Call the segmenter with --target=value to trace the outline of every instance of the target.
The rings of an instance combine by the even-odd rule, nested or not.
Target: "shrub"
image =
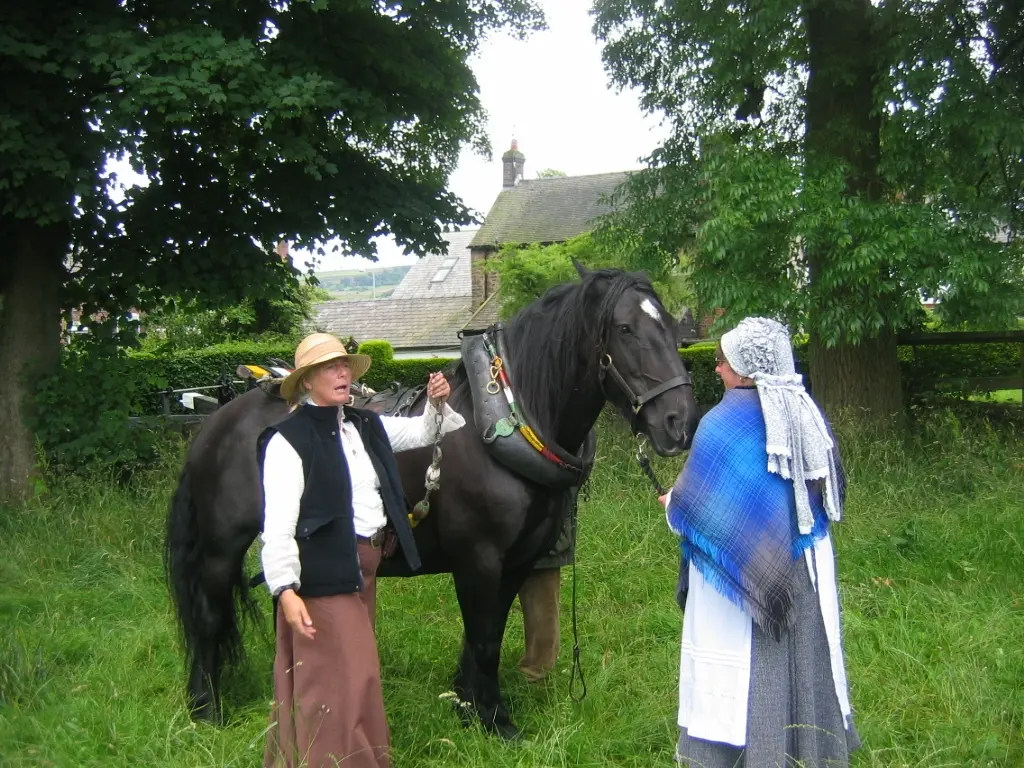
[[[716,403],[721,399],[724,392],[723,385],[714,371],[716,365],[715,356],[716,343],[699,343],[684,349],[680,349],[679,353],[690,374],[693,385],[693,394],[697,403],[707,405]]]
[[[221,343],[198,349],[182,350],[166,354],[159,354],[140,352],[131,353],[130,357],[144,367],[157,367],[170,386],[176,388],[214,384],[224,368],[231,377],[239,364],[256,364],[265,365],[271,357],[279,358],[291,364],[296,347],[293,343],[280,341],[269,343],[238,341]]]
[[[129,417],[145,413],[148,393],[168,385],[160,370],[141,368],[118,348],[98,338],[77,340],[66,352],[61,371],[40,381],[36,389],[35,412],[31,424],[47,462],[58,471],[78,471],[86,469],[128,472],[152,460],[159,433],[145,427],[133,428]]]
[[[270,358],[278,358],[289,364],[293,361],[294,345],[283,342],[260,343],[243,341],[222,343],[201,349],[179,351],[161,355],[147,352],[130,352],[127,359],[135,378],[163,383],[141,394],[139,412],[146,414],[158,415],[161,411],[160,389],[167,388],[175,389],[215,385],[223,369],[232,379],[239,364],[267,365]],[[359,352],[370,356],[373,360],[372,367],[364,378],[367,384],[376,389],[384,389],[396,380],[407,385],[425,382],[429,372],[439,370],[451,364],[453,360],[446,358],[396,360],[391,345],[385,341],[368,341],[359,346]],[[171,410],[178,413],[183,409],[174,397]],[[236,391],[245,391],[241,385],[236,385]]]
[[[900,346],[899,353],[905,394],[914,399],[925,393],[940,392],[961,397],[971,392],[966,380],[972,377],[991,377],[1018,374],[1021,369],[1021,345],[1014,343],[990,343],[982,344]]]
[[[272,356],[291,363],[294,354],[295,344],[279,341],[268,343],[242,341],[221,343],[200,349],[183,350],[162,354],[147,352],[130,352],[128,358],[138,378],[145,379],[155,379],[165,382],[161,388],[177,389],[216,385],[223,370],[231,379],[235,379],[235,369],[242,364],[253,364],[266,365]],[[154,415],[161,413],[162,402],[157,388],[152,388],[142,402],[142,413]],[[183,412],[182,408],[176,398],[172,398],[172,412]],[[243,385],[236,385],[236,392],[245,391]]]
[[[364,342],[359,346],[358,353],[370,356],[372,360],[372,366],[362,380],[371,387],[378,390],[386,389],[395,381],[407,386],[412,386],[422,383],[426,383],[429,373],[451,367],[459,360],[447,358],[395,359],[393,349],[390,343],[386,341],[373,340]]]

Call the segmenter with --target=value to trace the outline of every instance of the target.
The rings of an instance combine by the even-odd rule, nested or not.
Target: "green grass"
[[[1022,391],[1019,389],[1011,389],[1009,390],[999,390],[971,396],[970,400],[980,401],[1002,403],[1022,403]]]
[[[835,529],[852,700],[864,745],[853,766],[1022,766],[1024,754],[1024,442],[1005,424],[1000,433],[933,415],[906,440],[857,436],[849,424],[839,424],[851,479],[846,521]],[[258,766],[264,744],[273,651],[268,622],[247,632],[248,663],[228,684],[229,723],[221,729],[192,724],[185,715],[182,668],[160,563],[163,517],[174,474],[172,461],[128,489],[70,478],[54,483],[46,500],[0,513],[0,628],[0,765],[13,766]],[[440,695],[447,691],[462,637],[457,605],[448,576],[382,582],[377,623],[396,766],[647,766],[672,764],[681,618],[673,600],[678,550],[650,490],[631,460],[628,437],[605,423],[589,501],[582,506],[577,560],[580,640],[589,696],[578,706],[568,696],[572,640],[569,616],[569,570],[563,573],[563,646],[557,670],[544,684],[526,685],[515,668],[522,649],[521,617],[514,612],[503,652],[502,682],[518,723],[529,737],[512,747],[461,725]],[[680,464],[678,459],[655,462],[663,483],[670,483]],[[264,614],[270,601],[260,593]]]

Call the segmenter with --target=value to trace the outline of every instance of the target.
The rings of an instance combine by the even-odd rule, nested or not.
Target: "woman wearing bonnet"
[[[441,373],[431,374],[427,389],[428,399],[424,414],[413,418],[381,417],[371,411],[349,407],[351,385],[370,367],[370,357],[348,353],[338,338],[319,332],[302,340],[295,353],[295,369],[281,384],[281,395],[295,406],[291,414],[262,434],[259,444],[264,494],[264,519],[261,557],[268,587],[277,600],[273,706],[264,766],[385,768],[390,764],[389,743],[374,630],[376,572],[388,534],[392,532],[411,570],[420,568],[394,453],[432,444],[436,411],[443,410],[442,433],[460,428],[466,421],[445,403],[450,389]]]
[[[682,559],[678,600],[685,601],[680,675],[677,761],[698,768],[772,767],[798,764],[807,768],[845,766],[859,742],[852,719],[841,638],[840,611],[830,525],[841,517],[846,485],[831,428],[797,376],[787,327],[771,319],[747,318],[721,339],[716,370],[727,389],[722,401],[702,419],[688,459],[673,489],[662,498],[670,528],[681,537]]]

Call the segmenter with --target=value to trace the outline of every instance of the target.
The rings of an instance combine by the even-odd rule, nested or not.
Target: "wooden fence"
[[[1017,389],[1022,391],[1022,405],[1024,405],[1024,330],[1010,331],[948,332],[932,333],[900,334],[898,344],[911,346],[916,357],[918,346],[978,344],[997,344],[1017,343],[1020,347],[1020,358],[1018,372],[1009,375],[969,377],[957,380],[966,388],[978,392],[988,392]]]

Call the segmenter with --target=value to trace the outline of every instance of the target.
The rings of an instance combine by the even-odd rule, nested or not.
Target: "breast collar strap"
[[[644,405],[664,393],[680,386],[692,386],[685,376],[676,376],[640,394],[635,393],[617,369],[610,355],[605,353],[600,360],[600,375],[603,383],[606,376],[610,375],[629,402],[635,414],[639,414]]]

